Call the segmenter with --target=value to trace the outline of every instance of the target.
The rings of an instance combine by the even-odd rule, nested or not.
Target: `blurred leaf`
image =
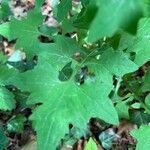
[[[146,113],[145,113],[142,111],[133,111],[135,112],[130,112],[130,119],[131,121],[139,126],[143,124],[148,124],[150,121],[150,115]]]
[[[140,66],[141,66],[146,63],[146,62],[150,60],[150,18],[142,18],[139,22],[138,24],[138,28],[136,37],[132,46],[131,44],[131,47],[129,47],[129,50],[136,53],[134,62]]]
[[[107,149],[111,149],[113,140],[114,140],[118,137],[117,133],[116,135],[112,128],[110,128],[102,132],[99,136],[99,140],[101,141],[103,148]]]
[[[131,106],[132,108],[137,109],[141,108],[141,104],[137,102],[135,104],[134,102]]]
[[[148,94],[145,99],[145,103],[149,110],[150,110],[150,94]]]
[[[15,103],[14,96],[10,91],[5,88],[5,87],[7,84],[8,80],[12,78],[15,74],[15,70],[14,69],[10,69],[7,67],[3,65],[0,65],[0,109],[3,110],[9,110],[9,111],[15,108]]]
[[[114,35],[114,33],[120,29],[121,28],[125,29],[130,32],[135,33],[138,20],[142,17],[142,9],[139,0],[97,0],[93,0],[89,2],[91,3],[98,9],[97,13],[93,19],[89,29],[89,34],[88,38],[89,42],[94,42],[101,38],[105,37],[106,36],[110,37]]]
[[[90,138],[84,149],[85,150],[98,150],[96,143],[94,142],[92,138]]]
[[[0,128],[0,150],[4,150],[8,144],[9,142],[5,134],[4,133],[3,129],[2,128],[1,126]]]
[[[72,6],[72,1],[70,0],[61,0],[58,6],[57,7],[58,11],[57,9],[57,17],[58,21],[62,21],[65,17],[67,17],[69,11],[71,10]]]
[[[120,118],[124,118],[129,119],[129,112],[128,111],[129,107],[126,103],[126,102],[121,101],[117,103],[115,107],[118,113],[119,117]]]
[[[15,108],[15,106],[14,95],[8,90],[4,87],[1,87],[0,90],[0,110],[6,110],[4,111],[9,110],[11,110]]]
[[[0,11],[0,20],[3,19],[5,19],[11,14],[8,3],[9,3],[9,0],[1,0]]]
[[[21,116],[20,114],[16,116],[11,118],[7,123],[7,129],[9,132],[13,132],[22,133],[24,129],[24,123],[26,120],[26,119],[22,114]]]
[[[149,68],[145,75],[143,80],[144,82],[143,87],[143,91],[150,91],[150,68]]]
[[[0,52],[0,65],[6,63],[7,59],[7,57],[3,54]]]
[[[126,32],[121,32],[121,36],[118,48],[120,50],[125,50],[129,47],[133,45],[135,39],[135,35],[134,37],[133,35]]]
[[[139,127],[141,128],[133,130],[131,133],[132,136],[137,139],[137,141],[136,150],[148,150],[150,145],[150,135],[149,137],[150,133],[150,126],[146,126],[142,125],[142,126]]]

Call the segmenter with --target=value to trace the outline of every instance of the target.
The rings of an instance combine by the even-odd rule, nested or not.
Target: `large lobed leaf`
[[[29,12],[27,17],[22,19],[23,20],[18,20],[14,18],[11,19],[11,21],[4,23],[0,25],[0,34],[5,37],[11,40],[17,39],[16,46],[16,48],[20,48],[24,49],[24,51],[28,54],[36,54],[37,50],[39,50],[38,44],[40,43],[39,39],[38,38],[41,34],[39,30],[38,29],[39,26],[42,25],[43,21],[43,17],[39,11],[38,9],[35,9]]]
[[[123,76],[125,74],[136,70],[137,66],[127,58],[125,54],[121,52],[116,52],[111,49],[106,50],[99,60],[87,61],[83,64],[87,65],[90,70],[95,74],[95,78],[87,78],[83,85],[79,85],[75,82],[74,77],[78,70],[80,64],[77,64],[72,58],[73,54],[76,52],[82,51],[71,39],[58,36],[55,44],[43,44],[43,50],[39,56],[39,62],[37,66],[34,70],[28,71],[17,76],[13,79],[12,83],[16,85],[23,90],[32,92],[27,103],[33,104],[38,103],[44,103],[36,109],[32,114],[31,119],[36,130],[37,131],[38,149],[46,150],[49,149],[54,150],[58,144],[60,140],[68,131],[68,126],[70,123],[82,129],[85,127],[88,121],[92,117],[98,117],[109,123],[114,124],[118,124],[118,118],[117,113],[112,103],[108,97],[108,95],[113,88],[113,84],[112,79],[113,75]],[[65,65],[72,61],[73,76],[67,81],[60,81],[58,77],[59,76],[59,72]]]

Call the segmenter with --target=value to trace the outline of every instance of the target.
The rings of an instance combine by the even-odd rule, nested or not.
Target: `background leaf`
[[[140,4],[138,0],[119,0],[121,1],[115,0],[93,0],[89,2],[92,3],[98,10],[98,11],[95,17],[94,17],[90,27],[89,32],[88,40],[91,42],[93,42],[97,40],[106,36],[111,37],[118,29],[122,27],[127,30],[131,29],[130,30],[130,32],[134,32],[135,31],[132,31],[136,29],[136,25],[140,17],[142,17],[142,12]]]
[[[36,9],[33,10],[28,13],[28,14],[27,18],[23,18],[22,20],[18,20],[14,18],[9,22],[4,23],[0,25],[0,34],[9,39],[10,40],[18,39],[17,40],[15,47],[17,49],[22,49],[28,54],[36,54],[36,53],[39,49],[39,42],[40,44],[38,37],[40,36],[40,32],[38,30],[38,26],[40,26],[41,25],[43,21],[43,17],[40,12],[36,11]],[[14,29],[18,29],[14,31]]]
[[[138,142],[136,148],[136,150],[147,150],[149,148],[150,142],[150,136],[149,138],[150,131],[150,127],[148,126],[143,126],[145,125],[142,126],[138,129],[132,131],[131,134],[132,136],[136,138]]]
[[[1,126],[0,129],[0,150],[1,150],[5,149],[8,144],[8,140],[5,134],[4,133],[3,129],[2,128]]]
[[[134,60],[136,64],[139,64],[137,65],[141,66],[145,63],[150,60],[149,42],[150,36],[149,37],[150,33],[149,31],[150,27],[150,19],[148,18],[143,18],[139,21],[137,35],[135,40],[133,44],[129,49],[131,50],[129,51],[132,51],[136,53],[135,58],[135,60]]]
[[[97,150],[97,146],[95,142],[94,142],[92,138],[90,138],[84,149],[85,150]]]

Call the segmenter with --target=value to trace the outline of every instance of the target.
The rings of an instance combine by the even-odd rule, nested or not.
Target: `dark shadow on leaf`
[[[69,80],[71,78],[73,71],[73,69],[71,67],[72,62],[67,63],[64,67],[63,67],[61,71],[59,71],[59,77],[58,75],[59,80],[63,82]]]

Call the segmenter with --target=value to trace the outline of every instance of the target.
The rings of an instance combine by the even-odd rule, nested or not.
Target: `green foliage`
[[[0,90],[0,109],[3,110],[13,110],[11,109],[15,108],[15,103],[13,99],[13,94],[6,89],[7,88],[1,87]]]
[[[8,144],[8,140],[6,136],[2,127],[0,127],[0,150],[1,150],[5,149]]]
[[[117,103],[116,108],[116,109],[118,113],[119,118],[124,118],[129,119],[129,114],[128,110],[129,108],[127,104],[125,103],[127,102],[123,102],[121,101]]]
[[[8,1],[4,0],[0,10],[0,28],[1,42],[0,49],[4,54],[5,46],[2,41],[4,37],[8,39],[8,43],[16,39],[15,48],[16,53],[18,49],[22,55],[23,53],[25,58],[20,57],[18,62],[12,62],[11,56],[7,62],[7,58],[0,52],[0,109],[4,111],[10,111],[16,107],[16,102],[19,107],[24,107],[31,106],[32,110],[32,114],[29,118],[37,135],[37,145],[39,150],[55,150],[59,145],[61,140],[70,132],[69,127],[71,123],[76,130],[81,131],[79,135],[87,129],[87,124],[92,117],[101,119],[107,123],[115,125],[119,124],[120,119],[127,119],[138,125],[149,123],[150,119],[149,115],[150,111],[149,97],[146,93],[150,91],[150,69],[144,72],[144,76],[138,75],[140,67],[150,60],[150,45],[149,41],[150,33],[150,21],[148,9],[149,4],[145,1],[137,0],[82,0],[80,4],[75,7],[79,7],[78,11],[73,11],[74,7],[71,0],[63,0],[59,3],[55,2],[52,9],[59,25],[55,27],[49,27],[43,24],[44,18],[40,10],[44,1],[38,0],[35,3],[36,6],[29,11],[27,16],[19,20],[10,15],[10,11],[8,7]],[[23,130],[23,126],[26,119],[23,115],[18,114],[7,122],[7,131],[21,133]],[[100,134],[99,138],[104,148],[111,148],[112,142],[116,137],[115,133],[105,131]],[[137,131],[133,132],[133,136],[137,138],[141,144],[145,132],[149,132],[149,127],[143,126]],[[85,149],[96,149],[96,144],[90,139]],[[81,137],[75,137],[75,132],[71,131],[73,142]],[[18,88],[18,90],[11,92],[10,86]],[[138,143],[137,149],[143,150]],[[17,99],[15,103],[14,97]],[[27,100],[27,104],[23,104]]]
[[[132,112],[131,116],[130,114],[130,120],[131,118],[132,122],[136,123],[138,126],[145,124],[146,126],[150,121],[150,115],[142,111],[134,111],[136,112]]]
[[[89,140],[84,149],[85,150],[97,150],[97,147],[96,143],[92,140],[94,139],[89,139]]]
[[[58,6],[57,11],[57,15],[58,21],[62,21],[67,15],[70,10],[71,10],[72,6],[72,1],[68,0],[62,0]]]
[[[146,96],[148,97],[145,98],[145,103],[149,110],[150,110],[150,94]]]
[[[150,26],[149,27],[150,21],[150,19],[148,18],[142,18],[139,22],[137,33],[137,35],[135,40],[133,44],[130,49],[134,52],[136,53],[135,59],[135,63],[139,65],[140,66],[147,62],[148,61],[150,57],[149,48],[149,36],[150,30],[149,32]]]
[[[10,10],[8,4],[8,0],[2,0],[0,8],[0,19],[6,19],[10,14]]]
[[[140,8],[140,4],[138,0],[123,0],[119,1],[115,0],[92,0],[94,1],[90,1],[90,3],[95,9],[95,11],[97,11],[96,15],[92,22],[90,26],[88,39],[92,42],[97,40],[106,36],[111,37],[118,29],[122,27],[127,29],[131,31],[131,33],[134,28],[135,30],[136,24],[137,22],[142,15],[142,12]]]
[[[65,81],[60,81],[58,77],[59,76],[59,72],[67,62],[73,61],[72,64],[72,68],[76,73],[77,64],[71,58],[74,52],[72,52],[75,48],[70,40],[67,41],[66,45],[64,45],[64,37],[59,37],[56,44],[51,45],[47,45],[50,50],[48,55],[48,52],[42,53],[39,59],[40,61],[38,65],[34,70],[26,72],[23,74],[15,77],[12,83],[21,89],[30,91],[32,93],[29,97],[28,103],[31,104],[42,102],[44,104],[36,109],[31,118],[34,124],[38,134],[38,138],[40,143],[38,143],[39,147],[45,149],[49,148],[54,149],[59,141],[68,130],[68,124],[71,123],[80,128],[84,128],[89,119],[93,116],[95,117],[99,117],[107,122],[114,124],[117,124],[118,122],[117,114],[111,102],[108,98],[108,95],[112,88],[112,74],[118,73],[116,69],[112,70],[108,68],[111,62],[105,65],[102,59],[100,63],[98,59],[93,65],[89,63],[89,68],[95,72],[96,77],[97,78],[93,79],[89,77],[85,82],[85,84],[80,86],[74,81],[73,75],[70,80]],[[50,142],[45,142],[44,143],[45,139],[50,140],[49,133],[53,134],[53,139],[50,144]],[[137,69],[128,59],[127,61],[131,65],[131,69]],[[111,55],[117,55],[121,53],[113,53],[112,50],[108,50]],[[127,69],[122,68],[122,72],[128,72],[128,66]],[[126,63],[126,57],[123,56]],[[68,45],[68,49],[67,53],[65,52],[67,49]],[[92,86],[94,90],[90,90]],[[60,132],[57,132],[59,127]],[[86,112],[90,109],[89,113]],[[99,92],[99,95],[95,94]],[[70,54],[68,53],[70,49]],[[116,63],[114,60],[114,65]],[[44,67],[46,64],[46,68]],[[69,48],[72,47],[72,49]],[[81,118],[78,117],[81,116]]]
[[[24,128],[24,123],[26,120],[26,118],[22,115],[18,115],[16,116],[15,116],[8,121],[7,124],[7,129],[9,132],[13,132],[22,133]]]
[[[41,16],[41,13],[36,10],[38,9],[31,10],[28,14],[27,18],[21,19],[23,20],[18,20],[14,18],[12,18],[10,22],[7,22],[0,25],[0,34],[4,36],[10,40],[17,39],[16,48],[17,49],[21,48],[26,52],[30,54],[36,54],[36,50],[37,52],[39,49],[39,41],[38,36],[42,35],[41,34],[38,30],[39,25],[41,25],[43,21],[43,16]],[[18,29],[14,31],[14,29]]]
[[[6,83],[7,85],[7,80],[8,80],[13,76],[14,72],[14,70],[12,69],[8,69],[8,67],[0,66],[0,109],[3,110],[13,110],[11,109],[15,108],[15,102],[13,98],[14,98],[13,94],[10,92],[9,91],[9,90],[5,88]]]
[[[144,80],[143,90],[146,91],[150,91],[150,69],[148,69],[147,73],[145,75],[143,80]]]
[[[137,143],[136,150],[145,150],[149,149],[150,141],[149,135],[150,133],[150,127],[148,126],[143,126],[145,125],[142,126],[138,129],[132,131],[131,134],[131,135],[137,139]]]

